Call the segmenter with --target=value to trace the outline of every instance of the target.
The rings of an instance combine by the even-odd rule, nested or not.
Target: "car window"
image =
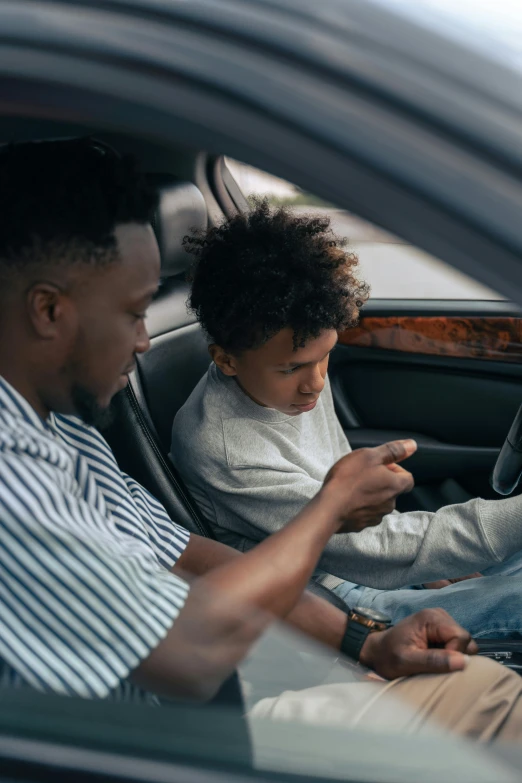
[[[41,693],[29,688],[3,689],[0,704],[0,781],[44,779],[43,775],[21,778],[20,771],[52,765],[50,780],[78,780],[94,769],[103,780],[190,781],[217,783],[232,780],[242,783],[271,780],[286,783],[325,783],[329,781],[380,783],[439,783],[446,780],[509,783],[517,779],[511,767],[459,737],[447,737],[437,724],[424,718],[422,728],[410,731],[418,719],[413,706],[385,690],[378,700],[379,710],[370,721],[366,714],[375,702],[377,682],[363,666],[353,663],[281,623],[274,623],[263,635],[238,670],[248,717],[231,703],[210,704],[163,700],[161,707],[104,700],[68,698],[64,709],[64,697]],[[322,705],[338,688],[342,689],[333,709],[325,710]],[[512,764],[517,764],[518,754],[514,748]],[[349,720],[346,715],[347,698],[350,705]]]
[[[333,230],[348,240],[348,247],[358,254],[362,277],[370,284],[372,298],[389,299],[501,300],[502,296],[407,242],[348,212],[334,206],[286,181],[234,160],[227,159],[226,163],[239,188],[248,199],[258,196],[268,198],[273,205],[287,205],[297,212],[308,213],[312,211],[331,216]]]

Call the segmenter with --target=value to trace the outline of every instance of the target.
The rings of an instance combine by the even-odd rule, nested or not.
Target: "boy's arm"
[[[340,578],[379,589],[395,589],[411,584],[420,584],[436,580],[460,577],[473,571],[480,571],[522,550],[522,496],[490,501],[478,499],[445,507],[436,512],[418,511],[387,515],[381,524],[358,533],[332,536],[319,562],[319,568]],[[209,482],[207,490],[220,514],[222,526],[250,539],[258,535],[258,540],[281,529],[318,491],[321,483],[302,473],[298,473],[289,463],[288,470],[274,470],[269,464],[263,469],[235,469],[227,492]]]
[[[444,507],[434,513],[419,511],[387,515],[379,527],[364,531],[360,534],[335,536],[327,548],[320,565],[337,576],[344,563],[351,581],[383,589],[391,589],[410,584],[420,584],[443,578],[456,578],[473,571],[479,572],[490,565],[500,562],[522,549],[522,496],[492,501],[475,499],[468,502]]]

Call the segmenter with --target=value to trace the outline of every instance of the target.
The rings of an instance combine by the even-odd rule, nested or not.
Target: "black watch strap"
[[[371,632],[370,628],[358,622],[354,619],[348,619],[347,627],[341,643],[340,652],[358,662],[360,657],[360,652],[367,637]]]

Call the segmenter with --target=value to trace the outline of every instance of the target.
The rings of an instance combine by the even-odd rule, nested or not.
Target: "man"
[[[163,507],[133,480],[119,471],[108,445],[92,425],[103,418],[113,395],[124,387],[136,356],[149,348],[144,316],[158,285],[159,253],[150,222],[156,201],[132,163],[90,140],[13,145],[0,151],[0,334],[0,610],[0,686],[30,687],[40,691],[91,698],[141,699],[157,704],[157,697],[201,699],[211,698],[274,616],[283,619],[338,649],[351,626],[343,612],[303,592],[324,546],[334,533],[374,525],[393,508],[396,495],[411,488],[411,476],[396,463],[413,452],[416,444],[406,441],[349,455],[334,466],[316,496],[290,523],[244,557],[215,542],[189,535],[168,518]],[[519,737],[522,733],[522,686],[517,676],[488,660],[466,658],[477,649],[470,636],[443,612],[424,612],[393,628],[366,635],[359,659],[390,679],[413,673],[448,672],[375,685],[372,705],[388,690],[404,695],[423,722],[431,715],[448,728],[482,739]],[[345,711],[350,705],[350,686],[340,686]],[[283,696],[271,708],[285,710]]]
[[[357,258],[344,250],[342,241],[331,233],[328,217],[296,216],[284,209],[273,211],[261,200],[248,215],[237,215],[201,237],[187,238],[186,247],[197,256],[190,304],[209,337],[213,365],[174,419],[171,457],[220,540],[244,552],[281,527],[315,495],[332,464],[350,452],[350,446],[335,414],[327,373],[329,356],[337,341],[337,332],[355,323],[368,288],[356,278]],[[432,513],[422,512],[389,515],[382,524],[355,535],[337,535],[328,542],[315,578],[335,591],[351,607],[362,605],[382,611],[397,620],[425,607],[442,607],[476,637],[521,636],[520,577],[504,575],[519,570],[518,552],[522,550],[522,497],[496,501],[475,500]],[[402,588],[450,577],[459,582],[439,590]],[[488,578],[458,579],[471,572],[481,570]],[[501,562],[514,553],[514,562]]]

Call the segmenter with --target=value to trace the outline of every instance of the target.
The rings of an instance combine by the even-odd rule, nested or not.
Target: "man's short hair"
[[[0,148],[0,277],[4,278],[29,266],[62,263],[104,263],[116,257],[115,227],[121,224],[134,223],[146,224],[151,221],[157,202],[157,196],[137,168],[136,161],[131,156],[121,157],[108,146],[89,138],[9,144]]]
[[[207,232],[185,237],[184,245],[195,257],[189,305],[211,340],[230,353],[237,353],[260,346],[284,328],[290,327],[294,333],[294,349],[303,346],[309,339],[318,337],[323,330],[341,330],[356,323],[360,308],[368,296],[369,287],[355,276],[358,259],[354,253],[345,250],[346,241],[332,233],[329,217],[320,215],[299,215],[286,208],[271,209],[267,200],[256,200],[251,211],[235,215]]]

